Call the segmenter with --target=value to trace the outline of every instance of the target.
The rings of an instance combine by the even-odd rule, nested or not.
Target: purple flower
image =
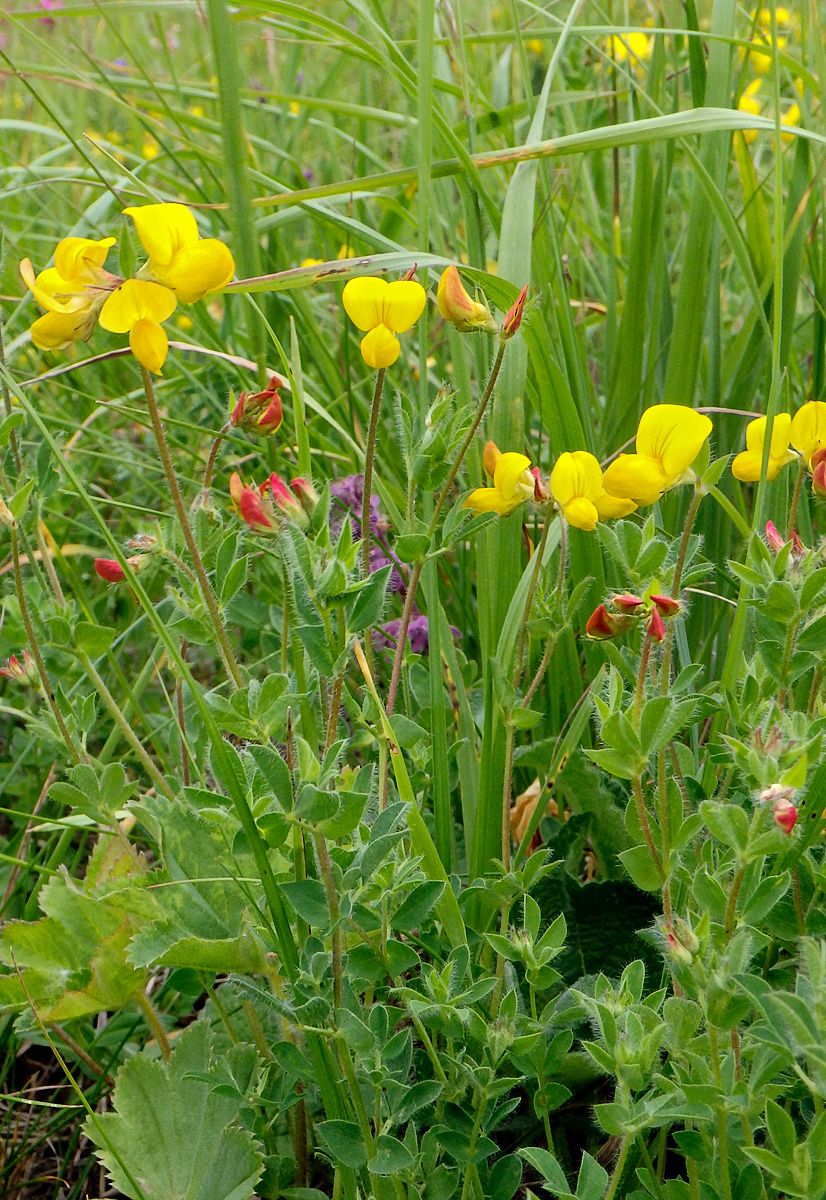
[[[418,654],[423,654],[427,652],[429,644],[429,630],[427,617],[415,608],[408,629],[408,642],[413,653]],[[386,623],[374,632],[377,648],[395,648],[400,630],[401,618]],[[450,625],[451,633],[455,639],[461,638],[461,631]]]
[[[334,501],[331,511],[330,522],[331,535],[336,538],[343,525],[345,510],[354,518],[351,525],[354,538],[361,538],[361,519],[363,496],[363,474],[354,474],[333,482],[331,486],[331,495]],[[386,530],[387,526],[381,516],[379,508],[379,496],[374,494],[370,501],[370,531],[372,536],[377,537]]]

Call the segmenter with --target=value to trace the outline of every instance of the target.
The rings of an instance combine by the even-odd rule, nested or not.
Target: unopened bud
[[[487,477],[493,480],[496,466],[501,456],[501,452],[496,444],[492,441],[487,441],[484,447],[482,459],[483,468]]]
[[[127,543],[127,547],[132,550],[150,553],[157,547],[157,538],[153,535],[145,533],[141,533],[130,539]]]
[[[548,502],[550,495],[548,488],[542,479],[541,472],[539,467],[532,467],[531,472],[534,478],[534,501],[538,503]]]
[[[638,615],[645,602],[639,597],[630,594],[614,595],[611,601],[614,608],[622,613],[630,615]]]
[[[812,457],[811,461],[812,477],[812,490],[814,495],[820,499],[826,499],[826,446],[817,450]]]
[[[671,957],[677,965],[685,967],[692,965],[693,957],[691,953],[674,934],[673,930],[669,930],[667,936],[668,949]]]
[[[679,601],[670,597],[656,594],[650,597],[652,603],[664,618],[670,618],[676,615],[680,610],[681,606]]]
[[[0,675],[22,685],[31,685],[39,682],[39,673],[35,661],[27,650],[24,650],[22,662],[16,655],[11,655],[6,665],[0,669]]]
[[[496,324],[487,305],[478,299],[473,299],[464,288],[456,266],[451,264],[441,275],[437,292],[437,302],[440,313],[444,319],[453,323],[459,332],[470,332],[481,331],[496,332]]]
[[[279,391],[284,385],[284,381],[277,375],[272,375],[264,391],[250,394],[242,392],[230,417],[230,424],[234,427],[265,435],[269,435],[277,431],[283,421],[283,412]]]
[[[8,528],[13,529],[16,527],[16,521],[11,511],[6,504],[4,500],[0,497],[0,524],[6,525]]]
[[[521,325],[528,288],[527,284],[522,290],[514,303],[504,317],[500,331],[500,336],[503,341],[510,340],[518,331]]]
[[[298,498],[305,512],[309,515],[314,511],[319,502],[319,496],[311,481],[302,477],[298,477],[291,480],[290,486],[293,492]]]
[[[276,473],[272,473],[269,479],[261,485],[261,494],[265,495],[268,488],[272,495],[276,510],[286,519],[299,524],[306,524],[307,517],[304,509],[297,497],[287,484]]]
[[[664,640],[666,632],[664,621],[659,608],[655,606],[652,609],[648,625],[647,632],[652,641],[659,643]]]
[[[124,569],[118,561],[113,559],[96,558],[94,562],[95,571],[104,580],[111,583],[119,583],[124,581],[126,577]],[[136,573],[141,569],[148,556],[144,554],[138,554],[128,558],[127,562],[132,571]]]
[[[593,640],[606,640],[623,634],[635,624],[634,619],[626,614],[609,612],[604,604],[600,604],[591,615],[586,624],[586,635]]]
[[[274,534],[278,532],[279,526],[271,502],[263,497],[259,489],[243,483],[236,471],[230,478],[229,490],[232,506],[237,515],[255,532],[265,534]]]
[[[782,549],[785,542],[775,525],[773,521],[769,520],[766,525],[766,539],[770,550],[776,555]]]
[[[773,816],[776,824],[787,834],[791,834],[797,821],[798,811],[796,807],[791,801],[784,797],[781,797],[774,802],[773,809]]]

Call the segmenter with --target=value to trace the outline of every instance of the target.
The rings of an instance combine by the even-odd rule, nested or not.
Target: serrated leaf
[[[144,1052],[129,1059],[118,1072],[112,1103],[113,1111],[88,1117],[84,1131],[96,1147],[96,1155],[105,1165],[116,1188],[132,1200],[249,1200],[263,1171],[263,1158],[260,1145],[251,1133],[235,1125],[243,1099],[237,1093],[223,1094],[198,1076],[213,1067],[210,1030],[206,1022],[200,1021],[187,1028],[176,1041],[168,1064],[152,1059]]]

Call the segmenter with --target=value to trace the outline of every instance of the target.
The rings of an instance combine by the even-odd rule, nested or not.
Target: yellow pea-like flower
[[[46,313],[32,324],[31,333],[33,344],[40,349],[54,350],[62,348],[75,341],[88,340],[93,330],[97,313],[104,301],[108,290],[120,280],[102,268],[110,248],[115,242],[114,238],[95,240],[77,237],[62,239],[55,249],[54,266],[36,274],[30,259],[24,259],[20,264],[20,273],[24,282]]]
[[[395,335],[409,330],[420,317],[426,302],[426,292],[419,282],[411,280],[389,282],[377,277],[360,277],[348,281],[343,291],[342,301],[346,312],[357,328],[367,334],[361,343],[362,354],[368,365],[374,368],[382,368],[392,365],[400,354],[400,345]]]
[[[801,406],[792,419],[790,429],[790,442],[804,457],[807,467],[809,467],[814,453],[826,445],[826,403],[819,401],[811,401]]]
[[[712,431],[712,421],[705,415],[683,405],[662,404],[653,406],[644,412],[639,425],[636,440],[636,454],[622,454],[608,466],[604,475],[604,489],[611,497],[632,500],[638,507],[655,503],[666,490],[684,481],[690,481],[689,469]]]
[[[444,319],[453,323],[459,332],[471,332],[483,330],[494,332],[497,326],[487,305],[471,297],[463,285],[456,266],[451,264],[441,275],[437,291],[437,304],[441,315]]]
[[[738,102],[738,110],[753,115],[759,115],[761,111],[761,105],[756,95],[762,85],[762,79],[758,78],[750,83],[745,89]],[[754,129],[746,129],[741,131],[743,138],[748,145],[756,140],[758,131]]]
[[[95,313],[87,309],[81,309],[73,312],[63,312],[49,311],[33,323],[30,330],[32,342],[39,350],[60,350],[76,341],[86,341],[90,337],[95,325]]]
[[[746,432],[746,450],[738,454],[733,461],[731,466],[732,474],[739,480],[745,482],[758,482],[761,476],[761,472],[767,419],[765,416],[749,422]],[[792,419],[788,413],[779,413],[774,417],[767,469],[767,481],[773,481],[783,467],[794,461],[797,456],[789,447],[791,433]]]
[[[100,312],[99,323],[103,328],[116,333],[129,333],[129,345],[136,359],[150,372],[160,374],[168,352],[168,339],[161,323],[171,316],[177,305],[175,294],[169,289],[159,284],[144,280],[132,279],[126,281],[109,296]]]
[[[236,268],[229,248],[218,239],[201,239],[195,218],[187,206],[176,203],[161,203],[123,209],[124,213],[132,218],[139,238],[149,257],[148,268],[154,280],[172,290],[182,303],[194,303],[207,294],[221,289],[229,283]]]
[[[530,459],[523,454],[514,452],[500,453],[495,445],[489,441],[486,446],[483,460],[486,472],[492,476],[493,486],[475,489],[464,502],[464,507],[478,513],[494,512],[501,516],[510,515],[523,503],[535,497],[535,480],[530,468]]]
[[[550,477],[550,490],[569,525],[588,531],[594,530],[599,518],[596,502],[603,490],[603,475],[599,463],[593,455],[584,451],[564,452],[557,460]]]

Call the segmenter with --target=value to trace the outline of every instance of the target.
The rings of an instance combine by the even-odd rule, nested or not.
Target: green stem
[[[724,1200],[732,1200],[732,1195],[728,1151],[728,1135],[727,1116],[724,1105],[719,1105],[716,1110],[716,1115],[721,1174]],[[712,1066],[717,1088],[722,1092],[723,1086],[719,1055],[719,1047],[716,1029],[710,1025],[708,1030],[711,1049]]]
[[[632,781],[632,787],[638,816],[655,866],[662,882],[664,876],[662,862],[653,840],[649,824],[643,796],[641,780],[636,776]]]
[[[87,759],[86,753],[79,753],[72,740],[57,703],[41,653],[32,622],[23,586],[19,553],[17,525],[11,527],[10,532],[15,584],[22,618],[31,650],[37,666],[43,690],[56,721],[58,728],[71,756],[77,764]]]
[[[519,637],[514,676],[514,688],[518,687],[522,672],[522,668],[527,632],[527,628],[544,556],[555,503],[551,496],[546,509],[544,527],[538,550],[535,554],[535,564],[530,583],[520,626]]]
[[[791,540],[794,531],[801,490],[806,468],[805,458],[801,457],[788,519],[786,534],[786,541]]]
[[[218,451],[230,427],[229,423],[226,423],[216,436],[214,440],[206,466],[202,496],[205,502],[208,499]]]
[[[676,562],[671,590],[672,597],[678,600],[684,566],[691,534],[702,495],[701,491],[695,487],[687,515],[680,543]],[[675,623],[672,618],[667,628],[663,651],[660,678],[661,694],[667,695],[670,684],[670,672]]]
[[[619,1154],[611,1178],[608,1190],[604,1200],[614,1200],[621,1182],[630,1147],[633,1140],[632,1135],[626,1135],[622,1140]]]
[[[235,658],[187,516],[156,401],[152,381],[148,372],[141,364],[141,373],[153,430],[175,510],[198,578],[203,599],[210,614],[217,637],[222,658],[226,669],[235,687],[242,688],[243,681]]]
[[[342,1006],[342,993],[343,983],[342,976],[341,931],[339,927],[339,906],[328,848],[324,835],[316,830],[314,836],[331,916],[332,932],[331,936],[332,940],[333,996],[336,1010]]]
[[[639,727],[641,711],[644,695],[645,678],[649,660],[652,643],[652,639],[650,633],[646,632],[644,643],[642,648],[635,695],[635,704],[634,709],[635,725]]]
[[[385,373],[385,368],[380,368],[377,373],[374,390],[364,465],[361,525],[361,536],[362,578],[366,578],[370,571],[370,506],[374,468],[375,447]]]
[[[13,410],[10,392],[8,385],[2,376],[2,372],[7,368],[4,345],[2,316],[0,314],[0,381],[0,385],[6,417],[11,416]],[[12,429],[10,435],[10,443],[19,477],[22,469],[22,464],[17,442],[16,431]]]
[[[473,1161],[481,1129],[481,1124],[487,1104],[487,1095],[481,1090],[469,1146],[467,1164],[461,1197],[461,1200],[468,1200],[468,1195],[472,1180]]]
[[[171,1050],[167,1034],[160,1019],[159,1014],[142,988],[139,988],[134,995],[134,999],[141,1010],[166,1062],[170,1060]]]
[[[539,1047],[537,1065],[537,1074],[539,1086],[539,1092],[543,1099],[541,1112],[547,1147],[550,1153],[554,1154],[554,1143],[550,1123],[545,1090],[544,1060],[545,1056],[545,1041],[543,1033]],[[529,991],[531,1014],[534,1022],[538,1023],[535,986],[529,982]]]
[[[175,799],[175,793],[157,767],[143,746],[120,708],[86,653],[78,647],[75,652],[81,665],[121,731],[122,735],[137,755],[158,789],[170,799]]]

